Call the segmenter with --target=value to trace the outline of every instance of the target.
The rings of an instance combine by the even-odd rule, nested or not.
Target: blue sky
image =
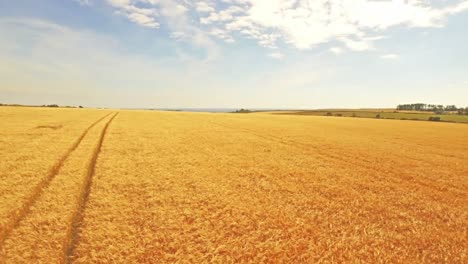
[[[393,107],[397,104],[419,102],[468,106],[468,0],[395,0],[391,1],[347,0],[137,0],[16,0],[12,1],[0,1],[0,103],[81,105],[109,107],[164,108],[222,107],[237,108],[326,108]]]

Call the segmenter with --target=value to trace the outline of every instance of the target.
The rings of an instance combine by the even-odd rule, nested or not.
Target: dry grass
[[[108,128],[97,162],[87,198],[78,213],[84,218],[76,226],[72,261],[80,263],[253,262],[367,262],[466,263],[468,197],[468,126],[459,124],[358,119],[251,114],[246,115],[128,111],[122,111]],[[5,242],[3,258],[10,262],[31,260],[38,256],[44,256],[44,262],[67,258],[61,246],[46,248],[31,246],[38,241],[66,241],[77,205],[93,149],[106,121],[102,120],[89,134],[67,160],[53,182]]]

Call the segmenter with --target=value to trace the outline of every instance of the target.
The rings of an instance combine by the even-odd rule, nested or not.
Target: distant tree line
[[[413,104],[401,104],[397,106],[397,110],[414,111],[422,111],[433,112],[437,114],[442,114],[445,112],[456,112],[459,114],[464,115],[468,115],[468,107],[463,108],[459,108],[458,109],[456,105],[445,105],[447,106],[442,105],[428,104],[420,103],[417,103]]]
[[[12,104],[6,104],[0,103],[0,106],[5,106],[26,107],[44,107],[57,108],[61,107],[66,108],[84,108],[84,107],[80,105],[78,106],[60,106],[56,104],[40,105],[30,105]]]

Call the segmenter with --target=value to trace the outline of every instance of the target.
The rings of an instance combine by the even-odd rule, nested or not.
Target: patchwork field
[[[278,111],[270,112],[275,114],[298,115],[327,116],[334,116],[366,118],[396,119],[401,120],[424,121],[430,121],[430,119],[434,117],[440,119],[437,121],[445,122],[468,123],[468,115],[460,115],[456,113],[436,114],[432,112],[395,110],[396,109],[349,109],[337,110],[331,109],[329,110],[311,110],[289,111]]]
[[[293,263],[338,262],[467,263],[468,226],[468,125],[464,124],[318,116],[276,115],[265,113],[223,114],[145,111],[0,107],[0,156],[0,263],[193,263],[208,262]]]

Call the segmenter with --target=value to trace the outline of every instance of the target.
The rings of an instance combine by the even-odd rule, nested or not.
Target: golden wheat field
[[[273,115],[268,113],[226,114],[147,111],[0,107],[0,263],[318,263],[355,262],[364,263],[467,263],[468,227],[468,125],[446,123],[308,116]]]

